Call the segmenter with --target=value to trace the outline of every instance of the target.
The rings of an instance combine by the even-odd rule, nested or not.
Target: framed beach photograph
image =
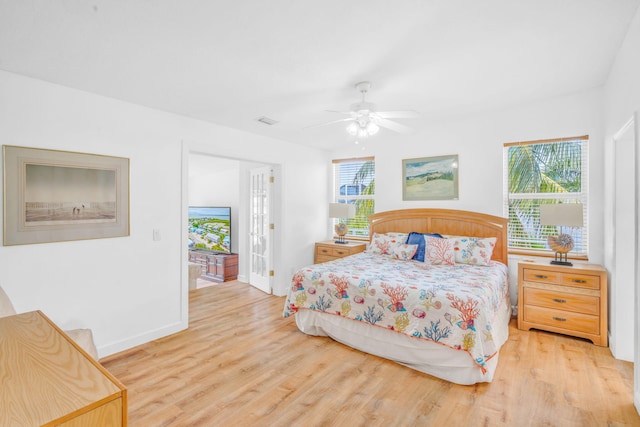
[[[4,145],[3,150],[3,242],[4,246],[129,236],[129,159],[110,156]]]
[[[458,200],[458,155],[446,155],[442,156],[408,159],[402,159],[403,187],[403,200],[407,201],[416,200]]]

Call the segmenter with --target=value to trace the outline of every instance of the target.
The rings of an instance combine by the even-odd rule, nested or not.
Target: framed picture
[[[128,236],[129,232],[129,159],[117,157],[4,145],[3,150],[3,197],[3,242],[5,246],[27,244]]]
[[[458,200],[458,155],[445,155],[447,156],[428,157],[402,160],[403,176],[403,200]]]

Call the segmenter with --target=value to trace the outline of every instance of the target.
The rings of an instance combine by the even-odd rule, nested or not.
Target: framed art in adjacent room
[[[458,200],[458,155],[446,155],[441,156],[407,159],[402,159],[403,187],[403,200],[407,201],[416,200]]]
[[[14,245],[129,236],[129,159],[110,156],[4,145],[3,150],[3,245]]]

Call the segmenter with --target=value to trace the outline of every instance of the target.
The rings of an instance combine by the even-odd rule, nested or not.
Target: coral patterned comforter
[[[313,310],[344,317],[395,331],[417,339],[432,341],[468,353],[475,363],[485,372],[484,364],[498,352],[499,346],[492,340],[492,325],[504,300],[508,295],[507,268],[503,263],[491,261],[489,266],[478,266],[458,264],[454,266],[435,266],[416,261],[404,261],[365,252],[337,260],[304,268],[294,274],[284,309],[284,316],[287,317],[302,309]]]

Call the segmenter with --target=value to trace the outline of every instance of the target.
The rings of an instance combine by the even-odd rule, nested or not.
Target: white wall
[[[362,152],[361,145],[352,144],[331,154],[333,158],[346,158],[367,155],[376,156],[376,185],[375,208],[377,212],[395,209],[426,207],[468,210],[503,216],[503,144],[509,142],[576,136],[589,134],[590,166],[589,186],[590,190],[589,211],[589,258],[591,262],[602,263],[603,255],[603,205],[603,167],[602,90],[596,89],[579,93],[496,111],[434,123],[406,120],[406,124],[416,128],[416,132],[408,136],[395,136],[383,131],[365,142],[366,150]],[[448,154],[459,154],[459,201],[402,201],[402,159],[435,156]],[[511,278],[510,282],[512,303],[516,303],[517,289],[516,272],[518,257],[513,257],[510,262]]]
[[[613,269],[613,231],[612,226],[614,182],[613,143],[612,138],[621,127],[640,111],[640,41],[640,8],[634,16],[625,39],[617,55],[607,80],[604,91],[605,109],[605,119],[604,123],[606,142],[606,193],[605,204],[607,208],[605,221],[606,242],[605,264],[609,269]],[[614,274],[610,288],[610,345],[615,357],[630,360],[634,360],[634,350],[636,366],[640,362],[637,357],[638,345],[633,328],[628,327],[629,322],[635,322],[635,330],[639,328],[638,322],[629,311],[633,307],[634,289],[638,289],[639,283],[616,283]],[[640,387],[637,382],[640,376],[636,374],[635,397],[636,407],[640,409]]]
[[[281,164],[283,196],[280,201],[282,243],[279,247],[275,284],[276,293],[285,294],[292,269],[309,263],[313,260],[312,242],[324,237],[325,217],[315,209],[317,199],[326,201],[326,153],[63,87],[5,72],[0,72],[0,137],[3,144],[120,156],[130,158],[130,237],[0,247],[0,283],[13,301],[18,311],[41,309],[62,328],[87,327],[92,328],[100,355],[104,356],[185,328],[188,320],[186,257],[186,213],[188,180],[185,171],[189,151],[194,151],[232,158],[257,160]],[[153,229],[160,229],[161,241],[153,241]]]

